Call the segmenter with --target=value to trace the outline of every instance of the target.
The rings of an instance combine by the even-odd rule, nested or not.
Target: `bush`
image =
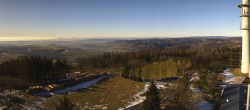
[[[75,104],[69,100],[69,97],[68,99],[65,95],[63,99],[60,99],[59,104],[56,105],[56,110],[75,110]]]

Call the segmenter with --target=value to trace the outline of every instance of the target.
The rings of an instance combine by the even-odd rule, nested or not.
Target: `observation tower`
[[[249,59],[250,61],[249,56],[250,58],[249,53],[249,40],[250,32],[249,34],[250,29],[249,24],[250,19],[250,15],[249,11],[250,6],[249,2],[250,0],[242,0],[242,4],[239,5],[239,6],[242,10],[241,9],[241,14],[240,16],[242,19],[241,27],[240,28],[242,31],[242,55],[241,68],[241,72],[244,74],[248,74],[249,72]]]

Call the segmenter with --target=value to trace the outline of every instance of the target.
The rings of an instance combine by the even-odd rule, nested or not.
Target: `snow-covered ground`
[[[195,81],[193,82],[200,80],[199,75],[198,73],[194,73],[192,76],[192,79],[191,77],[190,82],[192,82]]]
[[[100,77],[89,81],[78,84],[74,86],[70,87],[60,90],[52,92],[49,92],[37,94],[38,95],[45,96],[43,95],[54,94],[62,94],[67,93],[71,91],[74,91],[85,88],[88,88],[104,79],[110,77],[114,76],[112,75],[107,75]],[[46,101],[46,98],[40,97],[40,98],[32,102],[26,102],[25,104],[21,104],[21,106],[24,108],[22,109],[29,110],[33,110],[40,109],[44,108],[42,104],[42,102]],[[12,94],[20,92],[21,91],[6,91],[8,90],[5,91],[1,93],[0,92],[0,96],[5,96],[9,94]],[[0,106],[0,110],[4,109],[6,107],[4,106]],[[105,109],[105,107],[101,108],[104,109]]]
[[[146,96],[144,95],[147,91],[149,89],[149,85],[150,85],[148,82],[146,85],[145,83],[144,89],[133,96],[134,97],[134,101],[130,102],[125,108],[121,108],[117,110],[122,110],[132,107],[141,103],[146,99]]]
[[[81,83],[74,86],[65,88],[66,89],[58,90],[50,93],[53,94],[63,94],[67,93],[71,91],[75,91],[80,89],[84,89],[88,88],[94,84],[95,84],[102,80],[103,79],[104,79],[111,76],[112,75],[107,75],[100,77],[96,79],[91,80],[86,82]]]
[[[224,83],[229,84],[241,84],[243,82],[245,77],[241,76],[234,76],[230,70],[230,68],[225,69],[221,74],[220,72],[220,74],[225,76]],[[202,100],[196,104],[196,109],[199,110],[212,110],[213,108],[213,104],[210,103],[204,100]],[[190,88],[194,93],[201,92],[198,88],[193,88],[193,86],[191,83]],[[221,87],[226,87],[226,85],[225,85]],[[191,78],[194,79],[198,79],[196,78]]]
[[[212,110],[214,106],[212,106],[214,105],[208,102],[203,99],[201,100],[199,100],[199,102],[195,104],[196,108],[195,106],[196,110]],[[200,88],[196,88],[192,85],[194,84],[190,84],[189,88],[194,94],[203,96],[203,94]],[[194,73],[192,76],[192,77],[190,81],[191,82],[195,82],[199,80],[200,80],[200,78],[198,73]]]
[[[241,76],[234,76],[228,67],[226,70],[225,70],[221,73],[220,74],[225,76],[224,82],[227,84],[241,84],[244,80],[245,77]]]
[[[37,106],[29,104],[22,104],[21,106],[24,108],[21,110],[37,110],[36,106],[37,108]]]
[[[75,85],[71,87],[64,88],[64,89],[51,92],[39,93],[35,94],[41,96],[46,96],[56,94],[64,94],[68,93],[72,91],[78,91],[76,90],[86,89],[97,83],[106,78],[113,76],[114,75],[106,75],[101,77],[85,82],[83,82],[79,84]]]
[[[17,90],[12,91],[14,90],[10,91],[11,90],[5,90],[2,92],[0,92],[0,96],[7,96],[8,95],[21,93],[21,91]],[[1,109],[0,108],[0,110],[1,110]]]
[[[150,82],[144,81],[146,83],[143,90],[139,92],[132,97],[134,97],[134,101],[130,102],[126,107],[118,109],[118,110],[122,110],[127,109],[142,103],[146,98],[146,96],[144,94],[148,91],[150,84]],[[156,84],[157,89],[165,89],[169,88],[166,86],[173,86],[173,84],[169,82],[157,81],[155,81],[155,86]]]
[[[156,81],[156,84],[155,82],[157,89],[164,89],[169,88],[165,86],[171,83],[164,82]]]
[[[197,93],[201,93],[201,90],[198,88],[194,88],[192,83],[189,87],[192,92]]]
[[[196,104],[196,110],[213,110],[213,104],[210,103],[206,101],[203,100],[201,101],[200,102]]]
[[[192,78],[188,81],[193,82],[195,82],[199,80],[200,80],[199,74],[198,73],[194,73],[192,76]],[[201,93],[201,92],[200,88],[195,88],[192,83],[191,85],[190,83],[189,88],[190,90],[195,93]]]
[[[197,76],[194,77],[193,76],[190,80],[190,82],[195,81],[197,81],[201,79]]]
[[[117,110],[122,110],[132,107],[141,103],[146,99],[146,96],[144,95],[148,90],[150,85],[149,82],[146,82],[146,83],[143,90],[139,92],[132,97],[134,97],[134,101],[130,102],[125,108],[121,108]],[[165,82],[157,81],[156,80],[155,84],[158,90],[159,89],[166,89],[167,88],[166,85],[170,83]]]

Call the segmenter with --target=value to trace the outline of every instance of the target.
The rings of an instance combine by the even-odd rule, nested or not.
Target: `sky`
[[[0,0],[0,41],[11,40],[22,40],[27,39],[31,40],[44,39],[67,38],[131,38],[154,37],[177,37],[200,36],[241,36],[241,32],[239,29],[241,20],[240,15],[240,9],[236,6],[241,3],[241,0]]]

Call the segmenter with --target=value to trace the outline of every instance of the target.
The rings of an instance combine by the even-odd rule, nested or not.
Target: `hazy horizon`
[[[196,37],[214,37],[212,38],[217,37],[242,37],[240,36],[184,36],[182,37],[96,37],[92,38],[88,37],[83,38],[79,37],[0,37],[0,41],[36,41],[51,40],[76,40],[80,39],[84,40],[85,38],[85,40],[92,39],[152,39],[156,38],[157,39],[172,38],[181,38]]]

